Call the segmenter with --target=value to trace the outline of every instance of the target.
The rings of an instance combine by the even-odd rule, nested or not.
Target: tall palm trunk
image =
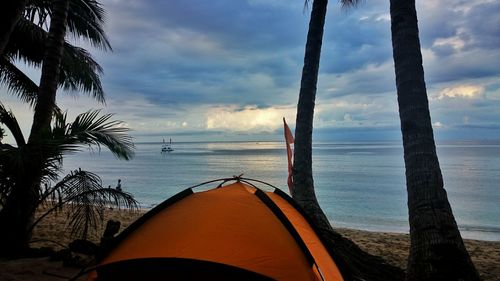
[[[416,12],[414,0],[390,0],[390,7],[393,53],[395,65],[396,82],[405,160],[409,215],[411,245],[407,271],[407,280],[479,280],[478,274],[473,265],[465,248],[456,223],[445,191],[435,146],[429,110],[421,55]]]
[[[4,52],[6,46],[9,41],[10,35],[21,16],[24,9],[28,1],[29,0],[3,0],[1,5],[0,14],[0,56],[2,56]]]
[[[328,250],[339,267],[345,280],[404,280],[404,274],[401,269],[388,265],[382,260],[363,251],[351,241],[334,231],[330,223],[318,203],[315,193],[312,172],[312,136],[314,109],[324,25],[328,0],[314,0],[311,15],[308,31],[297,113],[295,134],[294,153],[293,182],[292,196],[301,206],[319,229],[322,238]],[[356,1],[346,1],[342,4],[349,4]]]
[[[298,104],[297,111],[294,150],[293,186],[292,193],[293,198],[304,208],[307,213],[315,217],[315,221],[321,222],[321,228],[331,228],[326,216],[319,206],[315,193],[312,171],[312,141],[313,121],[317,83],[324,26],[328,0],[315,0],[313,3],[307,38]]]
[[[64,40],[66,32],[66,24],[69,6],[69,0],[56,0],[53,4],[53,10],[47,43],[42,66],[42,70],[39,88],[39,93],[36,104],[29,142],[37,141],[43,131],[49,129],[54,110],[56,107],[55,100],[57,89],[64,46]]]
[[[31,151],[34,153],[26,153],[33,158],[24,163],[30,163],[30,167],[25,167],[26,173],[26,178],[19,180],[20,184],[14,186],[11,194],[7,199],[5,206],[0,213],[0,225],[9,226],[3,234],[0,234],[0,248],[2,251],[0,254],[10,256],[22,254],[22,251],[27,248],[30,237],[30,223],[32,222],[35,208],[40,196],[39,189],[41,178],[40,172],[46,159],[46,155],[41,154],[37,151]],[[54,2],[54,7],[49,30],[49,35],[43,62],[39,93],[35,108],[34,118],[28,143],[22,148],[26,151],[33,150],[33,145],[42,140],[44,132],[50,131],[50,125],[55,107],[55,99],[59,72],[63,51],[63,47],[66,28],[66,23],[69,6],[69,0],[58,0]]]
[[[14,185],[11,193],[7,199],[3,208],[0,212],[0,225],[4,226],[0,234],[0,256],[14,257],[23,255],[24,250],[28,248],[28,243],[31,238],[31,231],[28,230],[33,220],[33,215],[39,199],[39,192],[37,187],[32,184],[39,175],[35,174],[25,173],[26,177],[18,180],[18,184]],[[24,167],[33,173],[37,172],[31,167]]]

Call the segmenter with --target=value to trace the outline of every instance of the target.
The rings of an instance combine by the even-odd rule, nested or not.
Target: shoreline
[[[463,240],[474,240],[488,242],[500,242],[500,228],[491,227],[471,226],[458,226],[458,227]],[[402,226],[386,226],[386,228],[378,227],[373,227],[366,225],[353,225],[349,223],[333,221],[330,220],[330,224],[332,225],[334,229],[347,229],[351,230],[368,232],[373,233],[398,234],[409,235],[409,226],[402,227]],[[138,212],[142,214],[147,212],[155,208],[159,204],[149,207],[144,207],[139,204]]]
[[[391,264],[405,269],[409,248],[409,234],[385,232],[377,232],[344,228],[334,228],[341,234],[355,242],[361,248],[371,254],[381,257]],[[41,280],[48,281],[63,280],[61,276],[68,277],[74,276],[80,269],[62,266],[62,262],[52,262],[47,258],[31,258],[7,261],[8,260],[0,260],[0,280]],[[485,281],[494,280],[500,281],[500,241],[488,241],[464,239],[465,244],[477,269]],[[67,245],[72,241],[66,228],[64,213],[48,215],[35,229],[32,240],[40,240],[30,245],[34,247],[52,247],[56,249],[62,249],[61,245]],[[110,219],[120,220],[121,224],[120,231],[122,231],[146,211],[144,210],[131,211],[127,210],[110,210],[105,210],[104,223]],[[99,241],[99,235],[94,235],[89,238],[95,242]]]
[[[498,232],[496,228],[482,227],[477,227],[459,226],[459,230],[463,239],[466,240],[473,240],[489,242],[500,242],[500,228]],[[334,227],[336,229],[347,229],[378,233],[397,234],[404,234],[409,235],[409,227],[398,227],[396,226],[387,228],[364,226],[359,225],[355,226],[351,225],[347,223],[341,223],[330,221],[330,222]],[[490,229],[494,229],[496,230],[488,230]]]

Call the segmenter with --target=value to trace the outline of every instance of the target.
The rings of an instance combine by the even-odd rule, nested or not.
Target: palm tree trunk
[[[30,226],[33,221],[33,215],[35,212],[39,197],[37,186],[33,185],[33,176],[30,176],[19,182],[19,185],[15,185],[5,204],[0,212],[0,224],[2,227],[2,231],[0,231],[0,256],[7,257],[18,257],[23,255],[28,247],[31,236]]]
[[[443,185],[443,181],[436,151],[429,109],[421,55],[416,12],[414,0],[391,0],[390,5],[392,39],[397,91],[405,160],[409,215],[411,245],[407,271],[407,280],[479,280],[478,274],[465,248],[456,223]]]
[[[63,55],[66,30],[66,24],[69,6],[69,0],[56,0],[54,4],[48,38],[42,67],[42,71],[39,88],[39,93],[35,108],[33,122],[29,139],[29,143],[35,141],[44,131],[49,129],[54,110],[56,107],[55,100],[59,78],[61,61]]]
[[[312,170],[312,135],[315,100],[324,26],[328,0],[314,0],[312,9],[307,38],[297,113],[295,134],[294,153],[293,182],[292,196],[302,207],[318,228],[325,245],[339,267],[345,280],[404,280],[404,272],[400,269],[387,264],[380,258],[371,255],[361,250],[356,244],[334,231],[329,221],[319,205],[315,194]]]
[[[2,56],[7,45],[9,41],[10,35],[21,16],[24,9],[28,1],[29,0],[3,0],[0,11],[0,56]]]
[[[292,196],[308,213],[313,215],[323,228],[331,228],[327,218],[319,206],[315,193],[312,171],[312,141],[313,121],[317,83],[324,26],[328,0],[315,0],[312,7],[311,16],[307,38],[298,104],[297,109],[294,149],[293,182]]]

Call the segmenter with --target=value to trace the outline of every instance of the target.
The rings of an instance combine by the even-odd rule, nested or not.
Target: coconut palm
[[[294,150],[293,186],[292,193],[293,197],[305,210],[309,214],[315,216],[317,221],[321,222],[322,227],[329,228],[328,220],[319,206],[314,189],[312,171],[312,138],[313,120],[317,83],[324,26],[328,1],[326,0],[314,0],[313,3],[307,38],[298,104],[297,109]],[[343,5],[353,4],[353,1],[342,1]]]
[[[9,41],[5,49],[4,56],[0,55],[0,79],[13,93],[18,95],[23,100],[33,105],[37,96],[38,86],[15,66],[14,61],[19,60],[27,63],[33,66],[40,67],[43,59],[48,33],[44,28],[47,24],[47,17],[53,14],[56,1],[36,0],[30,0],[17,23],[13,28]],[[76,91],[90,94],[100,102],[104,102],[104,94],[99,77],[102,72],[101,68],[87,51],[65,42],[59,80],[59,84],[66,90]],[[66,21],[69,33],[78,38],[89,41],[92,45],[105,51],[112,49],[102,27],[105,19],[105,13],[101,5],[93,0],[70,0],[68,13]]]
[[[66,125],[65,116],[61,114],[56,104],[56,94],[61,74],[61,63],[65,54],[65,42],[66,30],[82,35],[91,33],[99,37],[99,32],[95,33],[90,29],[82,32],[80,28],[86,24],[86,19],[78,19],[72,22],[70,15],[75,14],[69,8],[78,9],[73,4],[79,1],[96,3],[92,0],[55,0],[50,2],[50,28],[44,46],[40,85],[35,97],[34,115],[30,135],[27,142],[23,137],[15,119],[12,114],[4,109],[3,117],[5,126],[10,129],[16,139],[17,147],[12,149],[2,147],[2,164],[0,173],[5,183],[1,185],[3,194],[3,207],[0,213],[0,225],[9,226],[9,231],[0,233],[0,242],[5,255],[10,255],[18,253],[26,247],[31,233],[31,227],[34,213],[41,199],[40,185],[57,179],[64,153],[75,151],[80,144],[93,145],[105,145],[117,156],[128,160],[132,155],[133,144],[129,136],[125,134],[126,129],[120,128],[120,122],[114,121],[109,121],[110,115],[98,116],[99,112],[89,112],[82,114],[70,125]],[[46,20],[43,10],[37,11],[35,6],[35,12],[30,12],[33,21],[33,15],[40,15],[39,23]],[[100,44],[109,45],[104,37],[96,40]],[[100,192],[84,193],[94,198]],[[85,197],[66,196],[72,200]],[[55,117],[54,126],[50,127],[54,115]],[[40,0],[42,4],[48,1]]]
[[[328,0],[314,0],[313,2],[307,38],[299,99],[297,110],[294,150],[293,185],[292,196],[319,227],[320,233],[326,243],[331,254],[339,266],[344,277],[348,280],[404,280],[404,274],[401,269],[388,265],[382,260],[363,251],[351,241],[343,237],[334,230],[320,206],[315,195],[312,171],[312,137],[314,109],[323,33]],[[342,6],[350,6],[356,4],[356,0],[341,0]]]
[[[27,246],[30,237],[33,224],[33,215],[38,206],[57,194],[62,199],[50,202],[57,204],[72,202],[73,223],[76,229],[87,229],[97,221],[95,214],[99,214],[100,207],[104,204],[112,204],[125,207],[134,206],[135,202],[130,195],[110,189],[103,189],[97,176],[91,173],[83,171],[78,171],[71,173],[51,189],[50,182],[56,182],[62,167],[63,155],[79,151],[84,147],[95,146],[99,149],[103,146],[107,147],[117,158],[128,159],[133,155],[133,144],[131,138],[126,134],[127,129],[122,126],[122,122],[110,120],[111,114],[101,115],[99,111],[91,111],[78,115],[72,123],[66,123],[66,115],[59,112],[55,112],[55,120],[49,131],[45,131],[44,138],[31,143],[26,141],[14,115],[0,104],[0,123],[9,129],[16,142],[16,146],[2,146],[0,153],[0,196],[3,207],[0,213],[0,225],[4,228],[9,230],[0,232],[0,248],[6,255],[18,253]]]
[[[411,244],[407,270],[407,280],[479,280],[478,274],[465,248],[447,197],[436,151],[426,90],[418,30],[416,9],[414,0],[390,0],[390,7],[393,53],[395,65],[396,83],[405,161]]]

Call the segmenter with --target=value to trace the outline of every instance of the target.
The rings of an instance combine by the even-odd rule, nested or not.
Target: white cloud
[[[463,98],[470,99],[482,97],[484,92],[484,87],[476,85],[459,85],[457,86],[449,87],[445,88],[438,93],[437,95],[437,99],[454,98]]]
[[[252,106],[247,106],[242,109],[238,108],[235,106],[226,106],[222,107],[215,107],[209,110],[206,114],[206,128],[210,130],[250,131],[252,130],[265,131],[273,131],[283,126],[282,119],[284,117],[289,120],[288,123],[293,123],[295,111],[294,107],[282,108],[278,107],[260,108]]]
[[[439,129],[444,127],[444,126],[441,122],[437,121],[438,122],[435,122],[432,124],[435,129]]]
[[[448,46],[454,49],[455,50],[459,50],[463,49],[466,45],[466,43],[461,37],[457,36],[451,36],[453,37],[442,38],[438,38],[434,41],[433,46],[434,47],[439,47]]]

